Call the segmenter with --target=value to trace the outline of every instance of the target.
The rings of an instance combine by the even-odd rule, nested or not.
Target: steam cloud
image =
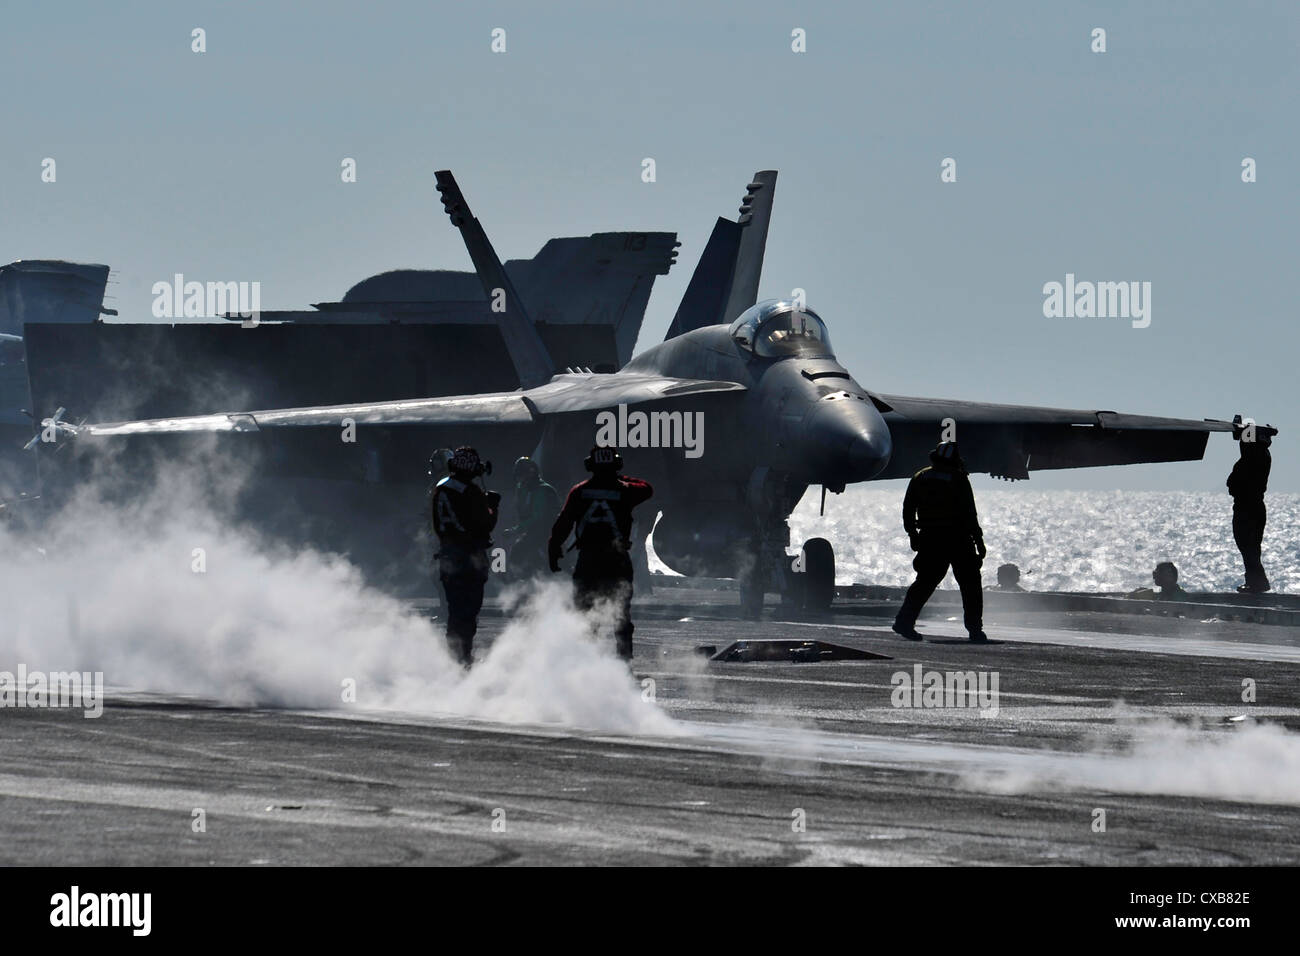
[[[244,480],[200,454],[193,466],[164,465],[148,483],[149,492],[121,502],[112,494],[122,480],[111,460],[37,533],[0,525],[0,670],[103,671],[108,686],[209,699],[223,704],[444,714],[509,723],[542,723],[615,733],[692,736],[716,745],[739,733],[778,768],[803,773],[862,740],[852,736],[823,755],[819,747],[831,739],[810,728],[699,725],[677,722],[643,695],[625,666],[612,655],[612,639],[572,606],[567,580],[554,579],[515,594],[508,624],[468,675],[451,660],[439,622],[430,621],[406,603],[367,584],[359,570],[342,556],[287,547],[228,519]],[[1087,753],[991,754],[961,772],[970,787],[1004,793],[1065,789],[1172,795],[1300,805],[1300,735],[1269,725],[1248,725],[1229,732],[1157,721]],[[356,704],[343,702],[343,681],[356,681]],[[926,762],[924,755],[909,753],[904,763]]]
[[[622,733],[676,733],[677,725],[652,702],[645,701],[625,665],[613,656],[609,635],[593,634],[591,624],[571,603],[566,579],[553,580],[515,597],[517,608],[505,630],[468,675],[454,663],[443,640],[443,626],[365,582],[360,571],[342,556],[287,548],[227,519],[243,481],[218,467],[166,464],[157,470],[146,493],[125,502],[109,500],[120,475],[108,458],[94,470],[97,477],[33,534],[0,526],[0,596],[6,615],[0,635],[0,670],[14,670],[19,662],[44,671],[103,671],[109,687],[194,696],[236,706],[381,709],[448,714],[498,721],[547,723]],[[343,700],[344,681],[355,681],[356,704]]]
[[[1002,770],[967,773],[966,779],[975,789],[1007,794],[1049,790],[1098,790],[1121,793],[1185,796],[1269,804],[1300,805],[1300,735],[1272,724],[1252,724],[1230,731],[1214,732],[1161,720],[1140,727],[1120,752],[1095,752],[1084,754],[1033,755]]]

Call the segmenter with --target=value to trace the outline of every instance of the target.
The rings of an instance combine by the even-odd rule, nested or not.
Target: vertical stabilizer
[[[547,383],[557,370],[534,324],[478,220],[474,218],[451,172],[444,170],[436,172],[437,188],[453,225],[460,230],[476,272],[495,314],[508,352],[524,389]]]
[[[757,301],[761,274],[777,176],[776,170],[764,170],[755,174],[740,208],[740,216],[738,223],[741,227],[739,250],[736,257],[729,296],[721,321],[728,324]]]
[[[665,338],[667,340],[692,330],[721,323],[728,298],[732,275],[740,245],[742,226],[730,220],[719,218],[697,265]]]

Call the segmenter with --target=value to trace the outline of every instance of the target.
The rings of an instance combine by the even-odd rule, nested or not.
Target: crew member
[[[1022,592],[1026,590],[1019,584],[1021,573],[1017,565],[1013,563],[1004,563],[997,568],[998,589],[1004,591]]]
[[[1245,583],[1236,589],[1243,593],[1263,593],[1272,589],[1263,567],[1261,556],[1266,514],[1264,497],[1271,468],[1270,436],[1256,434],[1254,441],[1240,440],[1240,458],[1235,464],[1226,482],[1229,492],[1233,498],[1233,536],[1242,556],[1245,573]]]
[[[449,464],[454,452],[449,448],[439,448],[434,451],[429,460],[427,473],[430,480],[429,491],[431,496],[438,482],[449,473]]]
[[[447,616],[447,638],[454,656],[467,668],[472,662],[473,642],[489,569],[488,550],[492,543],[490,535],[497,522],[500,495],[483,489],[477,481],[487,469],[474,448],[462,445],[454,451],[448,463],[449,474],[437,482],[432,498],[432,523],[439,540],[438,563]]]
[[[965,625],[973,642],[987,642],[982,626],[983,603],[980,570],[986,551],[970,483],[955,442],[941,442],[930,454],[931,465],[915,473],[908,486],[903,503],[903,524],[916,555],[913,565],[917,575],[893,624],[893,631],[910,640],[919,641],[923,638],[915,629],[915,623],[922,608],[951,566],[962,596]]]
[[[525,577],[530,577],[541,572],[547,564],[547,537],[553,518],[559,508],[558,492],[543,479],[537,464],[530,457],[520,457],[514,464],[514,476],[516,488],[517,524],[505,532],[516,537],[509,553],[509,566],[512,573]]]
[[[633,565],[629,552],[633,508],[652,497],[653,490],[647,482],[620,474],[624,462],[614,447],[593,447],[584,464],[592,477],[572,487],[550,534],[548,549],[551,572],[558,572],[565,542],[572,531],[579,552],[573,576],[576,604],[583,610],[589,610],[600,600],[611,601],[615,615],[616,651],[623,660],[630,661],[633,654],[631,607],[633,588]]]
[[[1164,561],[1157,564],[1152,573],[1152,578],[1155,588],[1140,588],[1128,593],[1127,597],[1141,599],[1172,600],[1180,600],[1186,597],[1188,592],[1178,583],[1179,577],[1178,569],[1173,562]]]
[[[438,482],[449,474],[449,463],[453,454],[452,448],[437,448],[431,455],[428,462],[427,473],[428,481],[425,507],[427,516],[432,514],[433,497]],[[428,529],[431,537],[431,550],[425,553],[431,553],[435,562],[437,561],[438,541],[431,523]]]

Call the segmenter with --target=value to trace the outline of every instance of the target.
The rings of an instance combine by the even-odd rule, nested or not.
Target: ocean
[[[1243,582],[1241,559],[1231,536],[1231,497],[1208,492],[1036,491],[1018,488],[982,489],[976,486],[976,500],[988,550],[984,575],[986,587],[994,584],[997,565],[1007,562],[1020,566],[1024,588],[1042,591],[1126,591],[1151,584],[1151,571],[1159,561],[1172,560],[1180,571],[1180,584],[1190,591],[1231,591]],[[888,487],[852,486],[842,495],[827,495],[826,516],[817,516],[821,488],[811,488],[791,518],[791,545],[796,547],[809,537],[827,537],[836,549],[837,582],[903,586],[912,582],[911,553],[901,523],[901,504],[905,486],[901,481]],[[1268,517],[1262,559],[1275,592],[1300,593],[1300,494],[1268,494]],[[956,587],[950,574],[941,587]]]

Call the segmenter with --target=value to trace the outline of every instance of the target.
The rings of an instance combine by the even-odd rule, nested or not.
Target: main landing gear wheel
[[[835,561],[833,548],[829,541],[823,538],[813,538],[806,541],[803,546],[802,600],[803,608],[809,611],[828,611],[834,599],[835,575]]]

